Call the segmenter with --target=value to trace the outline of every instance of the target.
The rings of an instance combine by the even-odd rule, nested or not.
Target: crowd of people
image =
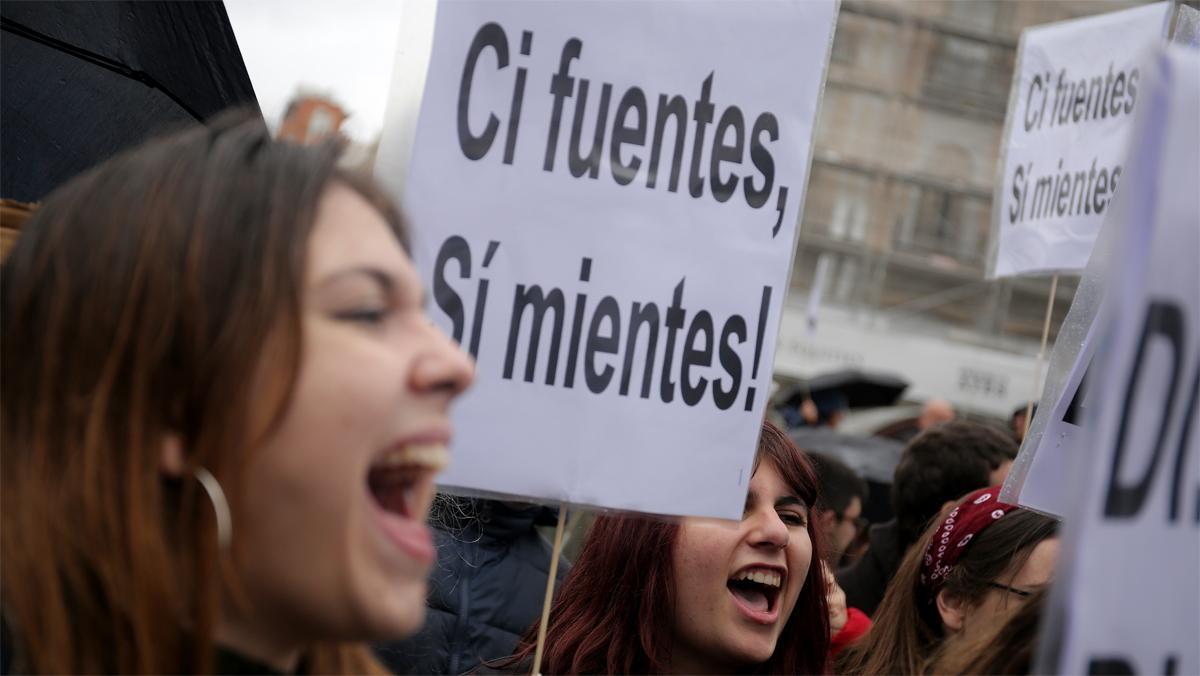
[[[538,653],[543,673],[1027,673],[1031,668],[1040,611],[1057,559],[1057,522],[997,499],[1018,447],[1011,434],[981,423],[950,419],[938,403],[905,447],[891,483],[892,520],[869,526],[865,552],[854,551],[869,493],[865,482],[835,457],[806,453],[780,427],[764,421],[741,521],[602,513],[594,522],[576,559],[562,564],[543,642],[537,629],[552,553],[537,528],[555,520],[542,506],[437,495],[433,479],[447,459],[450,404],[473,382],[473,363],[425,314],[420,282],[407,251],[408,228],[395,204],[368,179],[338,169],[336,142],[307,148],[274,142],[260,119],[227,116],[129,151],[72,180],[44,201],[3,266],[0,308],[2,339],[2,657],[4,673],[381,673],[529,673]]]

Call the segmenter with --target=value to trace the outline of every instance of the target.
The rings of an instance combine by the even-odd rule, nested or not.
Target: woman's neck
[[[282,673],[293,673],[299,663],[303,644],[293,639],[288,639],[269,631],[265,631],[261,623],[252,623],[233,618],[222,617],[216,632],[216,640],[217,644],[252,660],[257,661]]]
[[[673,647],[669,665],[665,673],[674,674],[691,674],[695,675],[744,673],[749,670],[746,666],[741,667],[715,662],[711,657],[707,657],[690,650],[684,648],[676,643]]]

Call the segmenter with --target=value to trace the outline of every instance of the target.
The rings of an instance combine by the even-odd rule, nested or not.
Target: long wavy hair
[[[854,675],[920,674],[945,637],[941,617],[935,605],[921,601],[917,591],[924,553],[929,542],[942,526],[941,520],[936,518],[918,541],[910,547],[888,587],[869,631],[840,655],[836,667],[837,673]],[[947,577],[943,587],[944,592],[963,601],[969,606],[977,606],[991,589],[988,583],[1000,581],[1005,574],[1016,575],[1037,544],[1058,534],[1058,522],[1051,518],[1019,507],[1004,515],[975,536]]]
[[[302,147],[275,143],[259,118],[229,113],[206,126],[183,130],[107,161],[56,190],[29,220],[2,270],[0,285],[0,424],[2,500],[2,606],[6,628],[17,638],[17,667],[44,673],[212,671],[222,586],[236,593],[237,537],[229,557],[219,551],[213,509],[194,478],[168,479],[160,472],[160,453],[167,434],[181,439],[188,467],[205,467],[224,484],[237,523],[241,468],[282,416],[289,402],[302,352],[301,300],[309,237],[320,197],[333,180],[347,183],[378,208],[403,243],[404,229],[398,212],[376,187],[337,168],[338,146]],[[364,672],[378,669],[365,649],[350,644],[314,646],[303,657],[309,670]]]
[[[1035,657],[1040,639],[1041,622],[1048,595],[1046,588],[1037,590],[1020,604],[1009,609],[1004,621],[973,638],[956,641],[945,641],[934,653],[924,670],[924,674],[947,674],[987,676],[1001,674],[1033,674]]]
[[[618,674],[663,673],[670,667],[675,604],[674,552],[680,527],[679,522],[628,515],[602,515],[595,521],[579,556],[553,601],[544,649],[542,669],[544,673],[583,674]],[[747,673],[778,674],[823,673],[826,667],[830,636],[825,580],[820,567],[821,551],[814,518],[809,518],[807,528],[813,546],[812,561],[792,614],[787,620],[771,659]],[[787,485],[810,506],[817,503],[817,481],[811,462],[782,431],[768,421],[763,423],[755,466],[766,460],[776,467]],[[530,662],[536,647],[537,623],[523,637],[514,656],[500,663],[510,668]]]

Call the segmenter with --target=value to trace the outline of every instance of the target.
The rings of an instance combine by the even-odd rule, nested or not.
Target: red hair
[[[679,531],[679,522],[623,514],[598,517],[578,558],[553,601],[541,668],[542,673],[598,674],[661,673],[669,670],[675,603],[674,551]],[[815,519],[808,519],[807,530],[813,546],[812,561],[792,614],[787,620],[771,658],[748,673],[780,674],[821,673],[826,669],[830,639],[825,581],[821,569],[820,537],[815,529]],[[812,508],[817,498],[817,478],[809,460],[782,431],[769,422],[763,423],[755,466],[768,459],[791,489]],[[507,668],[531,660],[536,646],[537,624],[524,635],[514,656],[503,663]]]

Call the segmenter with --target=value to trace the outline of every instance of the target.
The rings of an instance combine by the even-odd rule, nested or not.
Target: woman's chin
[[[758,637],[748,637],[745,641],[734,648],[734,661],[739,664],[752,665],[759,665],[769,660],[774,653],[776,641],[767,642]]]
[[[385,593],[363,599],[367,606],[363,614],[367,620],[366,634],[363,639],[378,641],[403,639],[415,634],[424,623],[426,615],[427,584],[424,579],[396,585]]]

